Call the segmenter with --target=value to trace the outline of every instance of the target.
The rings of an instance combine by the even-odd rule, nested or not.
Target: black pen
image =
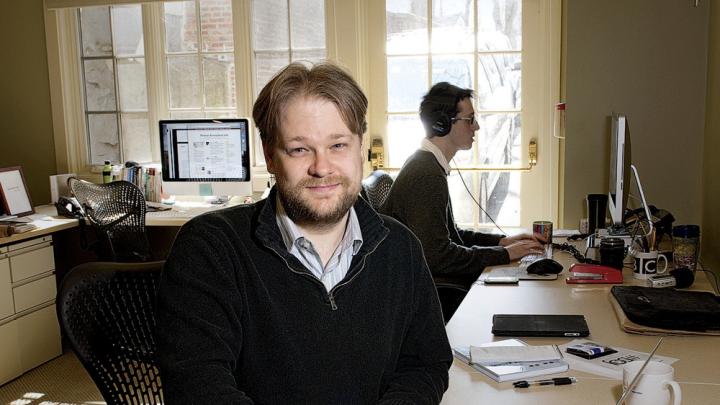
[[[568,385],[576,382],[577,381],[575,377],[562,377],[560,378],[545,379],[543,380],[529,381],[523,380],[514,382],[513,385],[516,388],[527,388],[532,386],[555,385]]]

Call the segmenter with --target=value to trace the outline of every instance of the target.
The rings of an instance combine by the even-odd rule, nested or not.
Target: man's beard
[[[333,225],[339,222],[345,215],[358,198],[359,190],[359,183],[354,188],[348,178],[335,176],[324,179],[309,179],[302,181],[294,187],[286,183],[285,180],[278,177],[276,181],[278,189],[278,194],[284,209],[289,218],[299,225],[306,225],[317,228],[320,228]],[[323,212],[318,211],[312,206],[310,201],[302,196],[303,190],[309,186],[315,186],[338,183],[340,188],[347,191],[331,209]]]

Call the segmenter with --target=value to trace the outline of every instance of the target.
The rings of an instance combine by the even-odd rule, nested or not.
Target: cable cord
[[[463,177],[453,158],[452,161],[453,165],[456,166],[456,170],[467,192],[471,198],[479,208],[490,220],[504,236],[508,236],[507,234],[495,221],[487,212],[476,199],[465,182]]]
[[[715,283],[715,288],[716,290],[720,290],[720,284],[718,284],[719,280],[718,279],[718,275],[710,269],[706,269],[704,265],[699,261],[698,260],[698,264],[699,264],[701,268],[697,270],[699,270],[703,271],[703,272],[711,274],[713,276]]]

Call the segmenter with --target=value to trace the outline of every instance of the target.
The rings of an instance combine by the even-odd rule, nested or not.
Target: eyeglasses
[[[473,126],[477,123],[475,116],[471,116],[473,117],[457,118],[452,118],[452,121],[457,121],[459,120],[468,121],[472,127]]]

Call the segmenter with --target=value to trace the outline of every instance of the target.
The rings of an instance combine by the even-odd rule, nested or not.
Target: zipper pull
[[[331,294],[328,295],[329,302],[333,311],[337,310],[338,308],[335,302],[334,298],[335,297]]]

